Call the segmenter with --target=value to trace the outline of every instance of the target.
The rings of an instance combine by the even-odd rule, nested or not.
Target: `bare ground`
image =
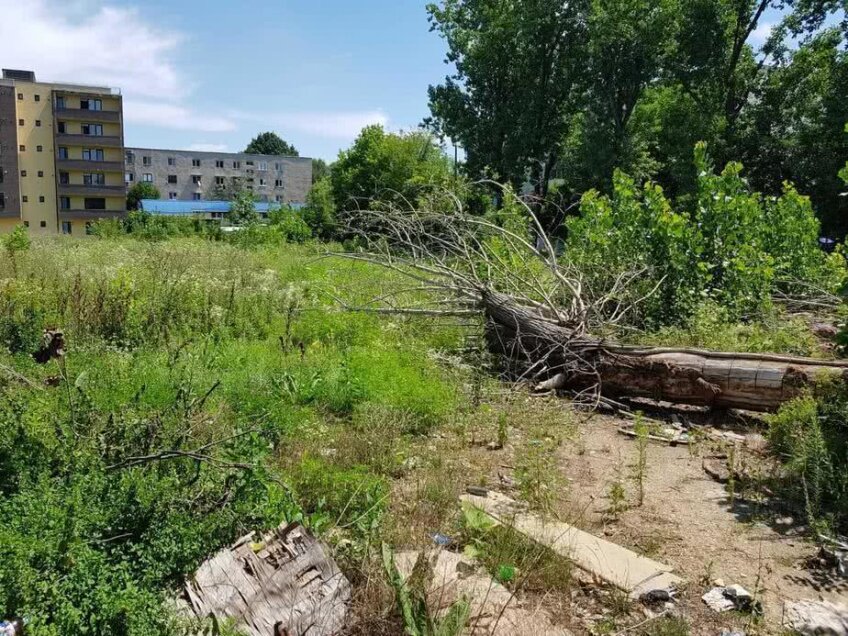
[[[527,501],[539,509],[672,566],[688,582],[671,614],[684,616],[691,625],[691,634],[719,635],[724,628],[741,628],[749,634],[780,634],[783,601],[805,599],[846,600],[848,585],[809,567],[818,549],[804,537],[804,529],[771,502],[745,500],[740,492],[731,499],[726,487],[705,473],[701,464],[721,457],[721,449],[709,443],[674,446],[650,442],[644,474],[644,503],[639,507],[633,466],[637,456],[637,442],[617,431],[624,421],[610,416],[575,414],[564,400],[517,395],[437,433],[410,448],[410,470],[397,481],[393,507],[394,528],[389,539],[397,547],[432,546],[430,533],[460,534],[456,498],[468,486],[483,485]],[[655,615],[665,608],[623,603],[620,595],[578,575],[570,592],[518,592],[528,606],[540,605],[574,634],[648,634]],[[716,614],[700,600],[716,579],[741,585],[761,599],[765,616],[760,620],[735,612]],[[612,515],[611,487],[616,481],[623,487],[626,509]],[[503,448],[493,448],[505,423],[506,443]],[[745,445],[738,445],[736,461],[746,462]],[[751,447],[762,446],[761,436],[750,436]]]

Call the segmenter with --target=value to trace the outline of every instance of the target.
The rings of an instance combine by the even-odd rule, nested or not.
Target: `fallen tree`
[[[629,284],[645,271],[622,273],[605,289],[588,289],[579,270],[557,255],[556,248],[531,210],[525,206],[523,212],[531,223],[530,233],[510,222],[466,215],[459,206],[455,214],[400,210],[356,210],[356,223],[348,225],[348,232],[359,236],[365,249],[337,255],[382,265],[417,283],[353,308],[369,311],[435,315],[475,314],[484,317],[488,349],[502,357],[504,369],[512,379],[529,382],[541,390],[568,390],[597,401],[602,395],[613,398],[625,396],[715,407],[771,411],[822,381],[848,381],[848,363],[777,355],[626,346],[596,335],[609,332],[652,293],[638,298],[628,293]]]

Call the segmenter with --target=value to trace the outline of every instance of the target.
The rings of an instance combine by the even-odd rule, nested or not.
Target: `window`
[[[134,173],[130,172],[126,172],[125,175],[125,181],[126,183],[130,183],[134,182]]]
[[[44,203],[45,201],[45,197],[43,196],[39,196],[39,201],[40,203]]]
[[[92,161],[104,161],[105,155],[103,149],[83,149],[82,154],[83,160]]]
[[[41,95],[37,94],[35,95],[34,96],[34,101],[36,102],[40,102],[40,96]]]
[[[216,168],[224,168],[224,161],[222,160],[216,160]]]
[[[61,210],[67,210],[71,209],[71,202],[70,197],[62,196],[64,197],[59,197],[59,206]]]
[[[217,186],[221,186],[225,185],[225,177],[221,176],[216,176],[215,179],[215,183]]]
[[[106,210],[106,203],[105,198],[84,198],[84,210]]]
[[[148,166],[152,165],[152,160],[150,156],[143,156],[142,159],[143,166]]]
[[[26,177],[27,175],[27,171],[25,170],[21,170],[21,177]]]
[[[283,201],[283,196],[281,195],[277,195],[275,198],[276,202],[278,203],[282,203]]]
[[[202,197],[201,193],[193,193],[193,199],[196,201],[200,201]]]
[[[36,147],[36,151],[38,152],[42,152],[43,150],[43,146],[39,145]]]
[[[153,180],[153,175],[149,173],[144,173],[142,179],[143,182],[152,183],[154,179]]]
[[[98,99],[84,99],[80,101],[80,107],[82,110],[101,111],[102,109],[102,101]]]
[[[29,226],[29,221],[24,221],[24,226],[28,228]]]
[[[125,162],[128,163],[134,163],[135,159],[135,154],[131,151],[125,151]]]
[[[169,166],[175,166],[176,164],[176,158],[174,157],[168,157],[167,162]]]
[[[105,175],[100,173],[93,173],[91,174],[83,174],[83,184],[91,186],[105,186]]]
[[[56,99],[56,108],[59,109],[64,109],[66,108],[65,103],[65,98],[62,96],[58,96]]]
[[[41,221],[39,226],[43,228],[46,227],[46,221]]]
[[[177,184],[178,182],[177,175],[168,175],[167,178],[167,183],[170,184]]]
[[[102,124],[83,124],[81,128],[83,135],[96,136],[103,136],[103,128]]]
[[[266,182],[264,178],[260,178],[259,181],[259,185],[261,186],[265,186],[266,184]]]
[[[202,179],[201,175],[192,175],[192,181],[194,185],[200,186],[202,181]]]
[[[62,221],[61,226],[62,230],[62,234],[72,234],[72,223],[69,221]]]
[[[267,170],[267,163],[265,162],[259,162],[258,165],[258,170],[262,170],[261,171]]]
[[[195,167],[200,167],[201,165],[201,160],[199,159],[192,159],[192,166]]]
[[[172,200],[176,200],[178,196],[178,193],[176,192],[169,192],[169,199]]]
[[[283,180],[279,179],[275,180],[275,186],[276,188],[280,188],[283,187]]]
[[[0,192],[0,209],[4,209],[5,207],[5,197],[4,193]]]
[[[250,168],[254,167],[254,162],[252,161],[246,161],[246,166]]]
[[[23,119],[19,119],[19,126],[25,126],[25,120]]]
[[[0,184],[2,184],[4,180],[4,172],[1,168],[0,170]]]
[[[66,122],[62,121],[59,121],[57,125],[57,132],[60,134],[66,134]]]
[[[37,127],[41,127],[41,120],[36,120],[35,122],[35,126]]]
[[[27,195],[23,195],[22,197],[22,201],[23,203],[27,203],[28,201],[28,197]]]
[[[44,172],[42,171],[38,171],[37,175],[38,177],[43,178],[44,176]]]
[[[67,185],[70,183],[69,178],[69,173],[67,172],[60,172],[59,175],[59,184],[62,185]]]
[[[68,148],[66,147],[59,147],[58,152],[58,158],[61,160],[67,160],[69,157]]]
[[[282,164],[278,162],[278,163],[275,164],[275,168],[277,171],[281,171],[283,169]]]
[[[241,167],[241,162],[239,161],[233,161],[233,168],[236,169],[240,169]]]
[[[22,144],[19,147],[19,151],[21,152],[25,152],[26,150],[26,146]]]
[[[23,93],[18,93],[17,96],[18,100],[23,100],[24,98]]]

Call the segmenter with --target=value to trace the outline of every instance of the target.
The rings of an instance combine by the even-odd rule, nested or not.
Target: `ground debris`
[[[204,562],[186,585],[186,592],[192,611],[199,617],[233,618],[252,636],[329,636],[339,633],[344,626],[351,586],[330,556],[326,547],[297,523],[280,527],[258,539],[252,532]]]
[[[784,603],[784,626],[804,636],[848,636],[848,606],[824,601],[817,601],[805,600],[796,602],[788,601]]]
[[[740,585],[735,584],[724,587],[714,587],[702,596],[702,600],[712,609],[717,612],[725,612],[733,609],[743,612],[761,614],[762,608],[759,602],[754,599],[753,595]]]
[[[412,551],[399,552],[395,557],[395,563],[399,573],[406,580],[412,577],[419,559],[427,559],[432,573],[426,592],[428,610],[434,615],[443,617],[455,603],[464,599],[469,603],[470,609],[464,634],[475,636],[534,636],[540,634],[555,636],[571,636],[568,631],[553,624],[548,613],[540,608],[524,608],[513,593],[496,581],[468,557],[442,549],[437,549],[431,553]]]

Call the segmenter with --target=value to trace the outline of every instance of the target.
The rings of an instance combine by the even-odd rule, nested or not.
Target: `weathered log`
[[[646,348],[620,345],[580,335],[534,309],[518,305],[507,295],[488,291],[481,299],[489,322],[488,337],[490,348],[506,356],[517,376],[541,380],[540,389],[567,388],[582,390],[593,388],[610,397],[627,396],[712,407],[737,408],[759,411],[771,411],[824,380],[848,381],[848,362],[817,360],[809,358],[763,354],[715,352],[694,349]]]

